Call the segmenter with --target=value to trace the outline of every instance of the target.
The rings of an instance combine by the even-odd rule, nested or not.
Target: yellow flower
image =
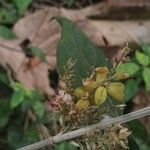
[[[80,111],[88,108],[90,104],[88,100],[86,100],[80,99],[76,104],[76,108]]]
[[[125,88],[124,84],[123,84],[119,82],[113,82],[115,83],[110,83],[106,88],[107,91],[109,95],[113,97],[115,99],[119,101],[123,101],[124,99],[124,92]]]
[[[85,97],[86,95],[86,91],[81,87],[77,87],[79,88],[76,88],[73,94],[75,95],[73,96],[80,97]]]
[[[96,77],[96,82],[100,84],[104,81],[106,80],[106,76],[108,75],[105,74],[97,74]]]
[[[97,87],[97,83],[89,78],[88,78],[83,81],[84,88],[83,86],[84,90],[88,91],[92,91],[93,90]]]
[[[114,74],[112,78],[112,79],[117,80],[121,80],[129,78],[129,75],[125,73],[118,72]]]
[[[105,102],[105,101],[107,97],[107,93],[105,88],[103,87],[98,87],[95,92],[95,101],[96,105],[100,105]]]
[[[97,68],[96,69],[96,73],[101,74],[106,74],[106,76],[109,72],[108,68],[106,67],[99,67]]]

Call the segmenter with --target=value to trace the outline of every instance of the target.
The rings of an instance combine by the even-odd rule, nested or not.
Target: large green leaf
[[[136,51],[135,55],[136,59],[138,62],[140,64],[144,66],[147,66],[150,62],[149,56],[148,56],[145,54],[139,51]]]
[[[12,31],[8,28],[6,26],[0,25],[0,37],[4,38],[5,39],[12,40],[10,39],[15,39],[16,37],[16,36],[13,31]]]
[[[16,7],[19,13],[20,14],[21,14],[25,11],[32,1],[33,0],[12,0]]]
[[[139,70],[139,66],[136,64],[132,62],[127,62],[129,63],[120,64],[117,68],[116,70],[117,72],[126,73],[129,75],[133,75],[134,74]]]
[[[74,80],[72,83],[72,87],[77,87],[81,85],[81,83],[82,79],[86,77],[90,74],[91,74],[92,67],[101,66],[107,66],[108,64],[108,62],[106,58],[100,49],[98,49],[82,31],[73,23],[69,20],[65,18],[61,17],[56,17],[57,22],[58,21],[62,28],[62,31],[60,43],[59,43],[57,51],[57,64],[58,70],[61,76],[64,76],[65,72],[65,70],[64,68],[69,60],[71,59],[74,64],[75,62],[75,65],[73,67],[74,72],[72,73],[76,76],[71,78],[75,79]],[[71,62],[69,65],[71,66]]]
[[[146,86],[146,90],[149,91],[150,91],[150,68],[144,68],[143,73],[143,78]]]

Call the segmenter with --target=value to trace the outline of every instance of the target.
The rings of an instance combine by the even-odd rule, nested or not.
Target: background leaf
[[[11,111],[10,106],[10,104],[8,100],[6,98],[4,101],[0,101],[0,128],[2,128],[8,123]]]
[[[7,73],[4,68],[0,67],[0,81],[5,84],[8,85],[9,85],[9,81],[10,82],[8,77],[7,74]]]
[[[8,28],[6,26],[0,25],[0,37],[4,38],[5,39],[12,40],[10,39],[15,39],[16,37],[16,36],[13,31],[12,31]]]
[[[128,102],[131,98],[135,96],[138,91],[139,87],[139,82],[137,80],[131,79],[126,82],[125,95],[125,102]]]
[[[25,94],[23,90],[20,89],[20,90],[15,91],[12,96],[11,103],[11,107],[14,108],[18,106],[19,104],[23,102]]]
[[[33,109],[40,119],[42,116],[43,116],[45,108],[44,108],[43,104],[39,101],[35,101],[34,106],[33,104]]]
[[[145,128],[141,123],[139,120],[134,120],[127,123],[127,124],[129,128],[132,132],[132,135],[130,137],[129,142],[130,140],[129,145],[131,150],[137,148],[135,149],[144,150],[148,150],[150,147],[150,145],[148,145],[148,134]]]
[[[46,61],[45,55],[41,49],[36,47],[32,47],[31,50],[34,56],[37,56],[40,60],[45,61]]]
[[[71,59],[75,62],[74,71],[75,78],[72,84],[73,87],[77,87],[81,85],[81,81],[89,75],[89,73],[91,74],[92,67],[101,66],[107,66],[108,64],[108,60],[107,62],[106,58],[102,52],[95,46],[94,45],[88,38],[77,26],[67,19],[62,17],[57,17],[56,19],[60,24],[62,28],[62,32],[61,39],[59,45],[57,49],[57,64],[58,70],[61,76],[62,76],[65,74],[64,70],[64,66],[66,66],[68,60]]]
[[[143,78],[146,86],[146,90],[149,91],[150,91],[150,68],[144,68],[143,73]]]
[[[32,1],[33,0],[13,0],[13,2],[18,10],[19,14],[21,14],[25,11]]]
[[[141,46],[144,53],[149,55],[150,57],[150,43],[142,43]]]
[[[67,142],[63,142],[57,145],[55,145],[55,150],[76,150],[77,148],[73,145]]]
[[[150,60],[148,56],[141,52],[137,51],[136,51],[135,55],[136,59],[138,62],[140,64],[144,66],[147,66],[150,62]]]
[[[74,0],[65,0],[65,1],[70,8],[74,3]]]
[[[139,70],[139,66],[136,64],[132,62],[127,62],[129,63],[120,64],[117,68],[116,70],[117,72],[126,73],[129,75],[133,75],[134,74]]]
[[[10,6],[10,8],[0,8],[0,23],[7,24],[11,24],[15,23],[18,19],[19,17],[16,13],[16,11],[13,6]]]

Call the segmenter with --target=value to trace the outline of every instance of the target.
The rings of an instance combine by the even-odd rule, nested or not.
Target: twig
[[[127,114],[114,118],[107,120],[102,121],[99,123],[86,127],[73,131],[63,134],[48,138],[41,141],[24,147],[17,150],[36,150],[48,145],[52,144],[53,143],[57,143],[74,138],[81,136],[90,132],[97,128],[102,129],[106,128],[107,127],[112,125],[113,124],[120,124],[128,122],[132,120],[140,118],[146,116],[150,115],[150,106],[145,108],[144,108],[134,112]]]

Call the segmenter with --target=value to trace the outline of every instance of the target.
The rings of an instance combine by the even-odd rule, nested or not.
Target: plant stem
[[[57,143],[74,138],[81,136],[96,129],[96,128],[101,129],[103,129],[114,124],[120,124],[128,122],[132,120],[140,118],[146,116],[150,115],[150,106],[145,108],[144,108],[134,112],[127,114],[114,118],[108,119],[109,120],[104,120],[96,124],[92,125],[73,131],[63,134],[57,135],[53,137],[48,138],[41,141],[24,147],[17,150],[36,150],[48,145],[51,145],[53,143]]]

